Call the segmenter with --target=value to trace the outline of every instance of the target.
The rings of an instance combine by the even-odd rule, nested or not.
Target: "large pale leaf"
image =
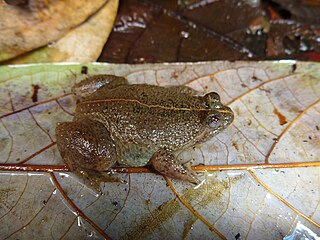
[[[234,239],[236,235],[249,239],[279,239],[292,232],[298,222],[319,234],[320,218],[319,200],[320,112],[320,77],[319,64],[295,62],[210,62],[206,63],[139,65],[92,64],[88,65],[50,65],[0,66],[0,170],[0,230],[2,239],[63,238],[88,237],[122,239],[226,239]],[[123,168],[120,177],[124,183],[104,183],[103,195],[97,196],[65,169],[56,146],[54,129],[56,122],[71,120],[76,101],[70,91],[72,85],[86,76],[85,71],[89,74],[104,73],[126,76],[131,83],[145,83],[163,85],[182,84],[203,92],[216,91],[220,93],[223,102],[229,104],[235,113],[235,120],[231,126],[209,141],[194,149],[184,152],[180,157],[194,160],[194,169],[205,171],[202,184],[196,187],[190,184],[165,178],[150,172],[144,168]]]

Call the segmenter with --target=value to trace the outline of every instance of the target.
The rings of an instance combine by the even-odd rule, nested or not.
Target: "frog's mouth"
[[[224,114],[225,113],[224,115],[223,115],[225,119],[224,119],[225,121],[223,122],[228,122],[227,126],[228,125],[231,124],[233,122],[234,118],[234,113],[230,107],[225,106]]]

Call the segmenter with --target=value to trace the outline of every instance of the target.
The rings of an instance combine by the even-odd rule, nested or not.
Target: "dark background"
[[[165,1],[157,0],[121,0],[118,15],[115,22],[114,28],[98,60],[115,63],[138,63],[199,61],[220,60],[252,60],[293,59],[315,61],[320,61],[320,0],[275,0],[271,1],[243,0],[238,1],[228,0],[223,1],[215,0],[198,1],[194,0],[169,0]]]

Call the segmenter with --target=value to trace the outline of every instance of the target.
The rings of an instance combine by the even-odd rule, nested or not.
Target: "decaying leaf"
[[[118,0],[109,0],[100,10],[86,21],[74,29],[71,30],[64,36],[50,45],[19,56],[5,63],[12,64],[30,63],[51,62],[75,62],[84,63],[96,61],[99,56],[104,45],[112,29],[118,6]]]
[[[152,1],[148,0],[122,0],[119,9],[114,28],[98,61],[102,62],[123,63],[186,62],[221,60],[239,60],[249,59],[253,60],[272,59],[297,59],[319,61],[320,46],[319,41],[320,37],[319,14],[320,5],[318,1],[298,1],[284,0],[264,1],[230,0],[221,1],[183,0]]]
[[[88,237],[120,239],[233,239],[237,236],[243,239],[280,239],[294,231],[298,222],[316,233],[320,231],[319,187],[320,125],[320,79],[319,64],[289,61],[285,62],[213,62],[186,64],[123,65],[110,64],[4,66],[0,67],[0,171],[0,231],[3,239],[61,238]],[[228,104],[235,112],[235,121],[225,131],[198,147],[184,152],[180,157],[194,160],[194,169],[204,171],[201,184],[195,187],[187,183],[165,178],[142,168],[123,168],[114,170],[125,172],[118,175],[124,182],[107,182],[103,187],[103,195],[97,196],[70,173],[65,168],[56,147],[54,130],[56,122],[71,120],[76,101],[69,90],[73,84],[89,75],[104,73],[126,76],[131,83],[145,83],[161,85],[185,85],[203,92],[218,91],[223,102]]]
[[[73,28],[80,24],[103,6],[106,2],[106,0],[85,1],[55,1],[51,0],[46,3],[43,8],[39,8],[32,10],[28,8],[9,5],[2,1],[0,3],[0,61],[6,60],[39,47],[43,46],[60,38]]]

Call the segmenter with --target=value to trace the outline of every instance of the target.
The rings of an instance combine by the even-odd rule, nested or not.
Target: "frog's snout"
[[[229,123],[230,125],[234,120],[234,114],[231,108],[230,107],[226,107],[227,109],[227,110],[231,113],[226,115],[226,119]]]

